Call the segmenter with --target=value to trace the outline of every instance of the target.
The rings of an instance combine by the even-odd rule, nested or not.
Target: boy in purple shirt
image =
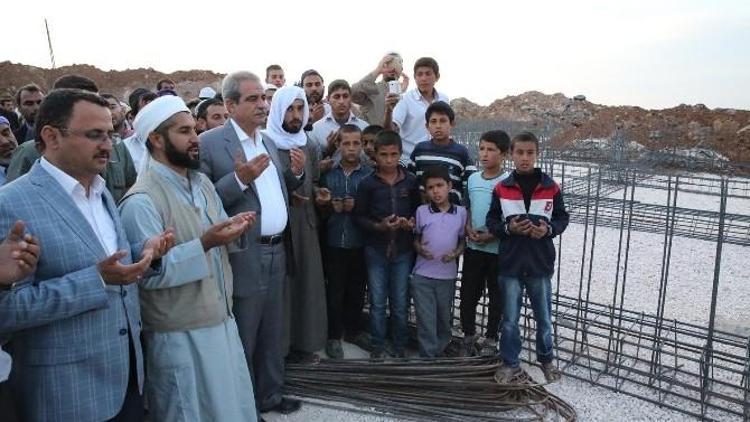
[[[452,187],[450,175],[447,168],[439,165],[427,169],[423,175],[423,182],[429,203],[420,206],[416,212],[415,236],[414,246],[418,256],[410,284],[412,296],[414,300],[417,319],[417,333],[420,357],[436,357],[442,353],[451,340],[451,306],[455,293],[455,283],[458,269],[457,258],[462,254],[464,247],[464,232],[467,216],[466,208],[451,203],[449,194]]]

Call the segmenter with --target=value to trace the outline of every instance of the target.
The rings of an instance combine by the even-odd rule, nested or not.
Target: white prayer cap
[[[272,84],[265,84],[264,89],[264,91],[271,90],[275,91],[279,89],[277,86],[271,83]]]
[[[216,91],[212,88],[207,86],[201,89],[198,97],[201,99],[205,99],[212,98],[216,95]]]
[[[174,115],[180,112],[185,112],[190,113],[190,111],[181,98],[177,96],[168,95],[157,98],[142,108],[137,115],[133,123],[138,139],[147,140],[150,133],[154,131],[159,125]]]

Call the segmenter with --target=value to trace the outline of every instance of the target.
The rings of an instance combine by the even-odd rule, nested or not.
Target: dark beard
[[[282,125],[282,129],[289,133],[294,134],[298,133],[301,129],[302,131],[302,125],[300,121],[296,121],[300,123],[296,125],[296,128],[292,128],[287,122],[283,122]]]
[[[189,154],[190,153],[177,151],[168,136],[165,136],[165,154],[167,159],[172,165],[193,170],[196,170],[200,168],[200,158],[192,159]]]

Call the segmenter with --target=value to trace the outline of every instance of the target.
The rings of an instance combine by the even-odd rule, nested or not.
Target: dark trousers
[[[15,404],[13,400],[11,390],[8,381],[0,383],[0,415],[2,415],[1,420],[9,422],[15,422],[19,420],[16,415],[15,408]]]
[[[364,304],[364,296],[366,284],[366,269],[363,248],[349,249],[329,247],[326,254],[326,266],[327,282],[326,287],[328,319],[328,338],[338,340],[343,337],[344,329],[349,334],[354,334],[361,330],[361,317]]]
[[[132,339],[129,339],[129,376],[126,394],[122,407],[118,414],[109,421],[116,422],[142,422],[145,418],[144,401],[138,387],[137,366],[135,358],[135,353]]]
[[[460,316],[462,328],[465,335],[476,335],[476,311],[477,307],[486,287],[488,291],[489,304],[486,337],[491,338],[497,338],[502,309],[500,290],[497,282],[498,264],[498,258],[496,254],[466,248],[464,254],[463,268],[460,292]]]

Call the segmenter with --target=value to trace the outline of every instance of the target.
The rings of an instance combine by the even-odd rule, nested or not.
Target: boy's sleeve
[[[416,175],[417,174],[416,159],[416,155],[419,149],[419,142],[412,151],[409,157],[409,160],[407,164],[407,170],[412,173]]]
[[[493,191],[491,204],[486,217],[486,226],[489,232],[502,241],[511,235],[507,232],[507,225],[503,214],[499,196]]]
[[[392,123],[398,127],[399,134],[401,132],[402,128],[407,116],[407,107],[405,103],[403,97],[396,105],[392,113]]]
[[[361,228],[366,231],[371,232],[377,231],[375,227],[375,222],[369,217],[368,212],[370,208],[370,189],[365,178],[359,185],[355,201],[354,218],[354,222]]]
[[[415,213],[415,224],[414,229],[413,231],[415,235],[421,235],[423,230],[422,221],[422,217],[419,208],[418,208]]]
[[[553,237],[563,233],[569,224],[569,214],[566,209],[563,198],[562,191],[558,185],[558,190],[553,199],[553,208],[552,217],[550,223],[551,231],[550,236]]]
[[[461,237],[465,236],[465,230],[468,218],[468,210],[465,208],[463,208],[461,226],[459,230],[459,236]]]

